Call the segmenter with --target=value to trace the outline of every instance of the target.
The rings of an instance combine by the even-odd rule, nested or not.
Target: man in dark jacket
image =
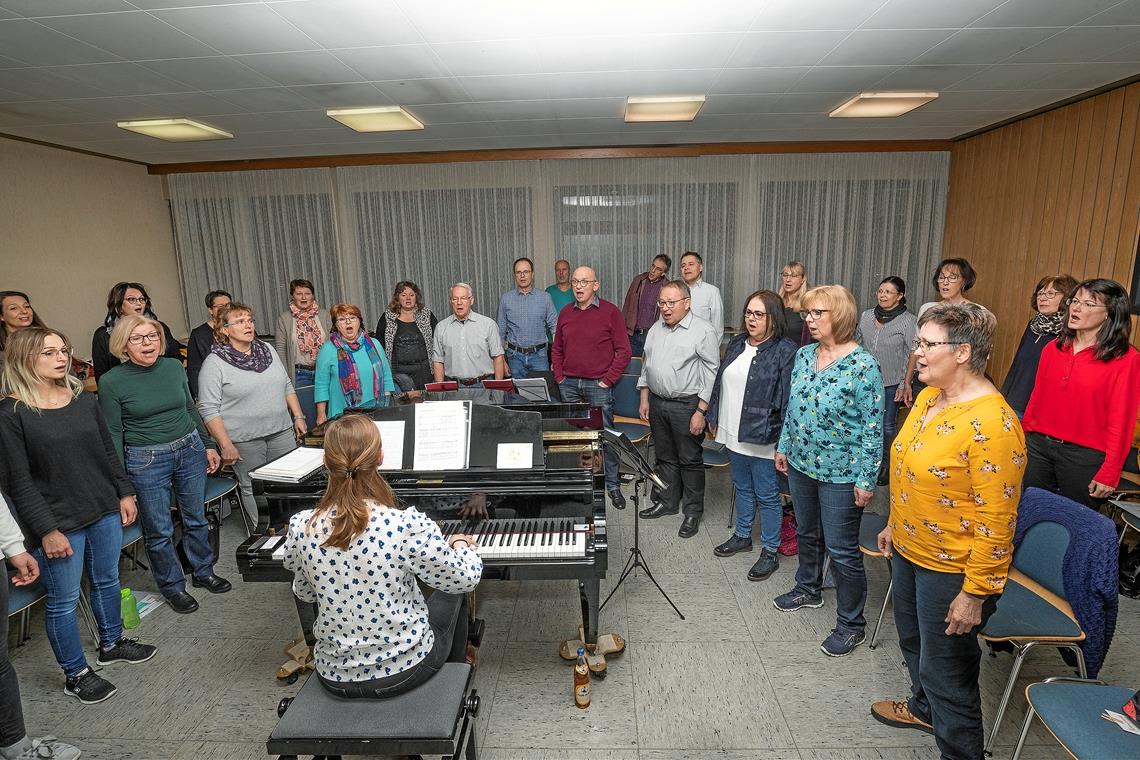
[[[671,263],[671,258],[663,253],[654,258],[650,270],[635,277],[629,286],[623,305],[622,311],[630,341],[633,356],[642,356],[646,334],[658,317],[657,302],[661,289],[667,281],[667,276]]]
[[[187,354],[187,375],[192,396],[197,400],[197,381],[200,370],[205,359],[210,354],[212,345],[214,341],[214,329],[217,317],[222,307],[231,303],[232,298],[230,294],[223,290],[213,290],[208,293],[204,300],[210,316],[209,320],[195,328],[191,333],[188,341]]]

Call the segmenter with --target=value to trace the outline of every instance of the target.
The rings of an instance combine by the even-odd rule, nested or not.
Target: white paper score
[[[532,467],[533,443],[498,443],[496,469],[528,469]]]

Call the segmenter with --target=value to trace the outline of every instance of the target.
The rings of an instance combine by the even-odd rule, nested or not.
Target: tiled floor
[[[682,621],[640,572],[621,587],[602,615],[603,631],[618,632],[629,641],[627,651],[610,659],[607,679],[594,682],[592,707],[578,711],[571,701],[571,669],[557,657],[558,642],[576,634],[578,607],[574,582],[487,582],[479,592],[480,612],[488,625],[475,682],[483,699],[476,730],[484,760],[915,760],[937,756],[932,739],[918,732],[890,729],[872,720],[867,709],[873,700],[906,696],[909,686],[889,611],[877,649],[864,646],[842,661],[825,657],[818,648],[834,621],[834,592],[826,592],[826,607],[788,615],[773,609],[770,598],[791,588],[796,559],[783,558],[779,572],[766,582],[750,583],[744,576],[757,553],[718,560],[710,550],[727,537],[729,480],[725,471],[709,472],[707,515],[696,538],[678,539],[679,516],[642,522],[641,544],[652,571],[687,618]],[[197,593],[203,609],[187,617],[162,608],[146,619],[136,635],[161,647],[154,661],[140,666],[114,665],[103,670],[120,691],[104,705],[83,706],[62,693],[62,681],[42,630],[42,612],[33,617],[31,642],[13,651],[31,733],[53,733],[81,745],[87,758],[207,759],[240,760],[266,757],[264,741],[274,723],[277,701],[297,690],[274,679],[284,642],[298,634],[295,613],[286,584],[241,584],[232,553],[243,531],[235,517],[224,526],[221,572],[236,581],[233,593],[219,596]],[[1116,637],[1101,678],[1140,687],[1140,602],[1122,598]],[[611,511],[610,571],[602,593],[617,579],[633,536],[633,510]],[[1013,658],[983,658],[982,686],[987,717],[994,712]],[[1030,655],[1017,694],[1032,680],[1067,672],[1052,650]],[[1015,695],[995,757],[1008,757],[1024,712],[1024,698]],[[884,561],[867,560],[872,624],[888,582]],[[1038,725],[1031,735],[1027,760],[1065,756]],[[145,589],[154,587],[147,572],[126,573],[125,583]]]

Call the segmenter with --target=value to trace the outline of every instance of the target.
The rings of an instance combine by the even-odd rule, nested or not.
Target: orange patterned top
[[[965,574],[963,590],[972,594],[999,594],[1004,587],[1013,551],[1012,541],[1027,456],[1024,435],[1015,414],[998,392],[930,412],[942,391],[926,387],[916,398],[912,412],[891,447],[891,509],[889,521],[894,547],[910,562],[934,571]]]

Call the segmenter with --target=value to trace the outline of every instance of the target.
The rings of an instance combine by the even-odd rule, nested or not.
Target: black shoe
[[[680,510],[679,505],[678,507],[670,508],[659,502],[657,502],[650,507],[640,511],[639,514],[643,519],[654,519],[665,516],[679,514]]]
[[[101,646],[97,658],[97,664],[101,666],[117,662],[126,662],[132,664],[138,664],[150,660],[155,654],[157,650],[155,646],[140,643],[137,639],[124,638],[119,639],[110,650],[104,650]]]
[[[116,687],[95,673],[89,666],[75,677],[66,679],[64,693],[75,697],[84,704],[95,704],[105,701],[116,693]]]
[[[700,515],[686,515],[683,520],[677,535],[683,538],[689,538],[696,535],[699,529],[700,519]]]
[[[714,548],[714,554],[719,557],[729,557],[740,552],[751,552],[753,547],[751,538],[742,538],[733,534],[728,540]]]
[[[193,576],[191,582],[194,587],[205,588],[211,593],[217,594],[226,593],[232,589],[231,583],[227,580],[215,574],[199,578]]]
[[[182,591],[165,597],[166,601],[176,613],[183,614],[188,614],[194,612],[199,609],[199,605],[195,599],[187,591]]]
[[[747,573],[748,580],[753,581],[761,581],[767,579],[780,567],[776,553],[766,549],[763,549],[757,561]]]
[[[616,489],[609,490],[608,493],[611,503],[616,509],[623,510],[626,506],[626,501],[620,489],[614,488]]]

